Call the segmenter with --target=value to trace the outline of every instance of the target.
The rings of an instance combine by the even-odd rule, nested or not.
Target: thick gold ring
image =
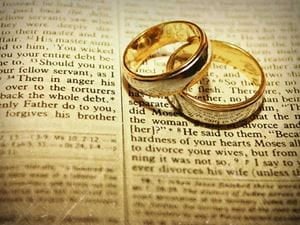
[[[146,30],[133,39],[128,45],[123,54],[123,61],[124,75],[128,83],[135,89],[144,94],[151,96],[169,96],[180,92],[188,86],[201,78],[202,69],[207,67],[211,59],[210,58],[211,54],[206,35],[196,24],[185,21],[171,21],[169,22],[161,23]],[[186,45],[193,46],[193,52],[189,58],[181,65],[165,72],[158,74],[143,75],[137,71],[141,65],[145,61],[158,50],[167,45],[176,43],[182,43]]]
[[[220,104],[210,103],[197,98],[189,93],[187,89],[184,90],[180,93],[168,97],[171,104],[178,110],[188,117],[194,120],[209,124],[220,125],[227,125],[236,123],[247,118],[257,111],[263,100],[264,91],[266,86],[266,79],[263,70],[255,58],[249,53],[237,46],[230,43],[215,40],[211,40],[212,54],[212,62],[217,62],[229,65],[239,70],[248,77],[253,84],[258,87],[253,95],[244,101],[232,104]],[[171,56],[166,67],[170,69],[174,67],[176,59],[181,59],[180,52],[186,52],[180,49]],[[181,47],[185,49],[185,46]]]

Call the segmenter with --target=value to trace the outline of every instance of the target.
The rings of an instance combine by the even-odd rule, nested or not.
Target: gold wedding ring
[[[210,57],[211,56],[208,41],[206,35],[196,24],[185,21],[171,21],[169,22],[161,23],[146,30],[133,39],[126,48],[123,57],[123,61],[124,75],[128,83],[135,89],[144,94],[151,96],[167,96],[179,93],[200,79],[211,60]],[[153,74],[145,75],[139,72],[140,66],[154,54],[158,50],[167,45],[176,43],[183,43],[184,45],[191,46],[193,51],[187,59],[180,66],[174,67],[170,70],[157,74]]]
[[[129,84],[138,91],[149,96],[167,96],[171,104],[189,118],[205,123],[217,125],[223,125],[234,124],[247,118],[257,111],[263,101],[263,96],[266,85],[266,79],[262,68],[253,56],[244,50],[233,44],[216,40],[208,41],[206,35],[196,24],[185,21],[171,21],[156,25],[146,30],[133,39],[126,48],[123,57],[124,76]],[[257,88],[252,96],[243,101],[237,103],[221,104],[211,103],[191,94],[188,90],[195,85],[204,75],[208,74],[208,70],[211,62],[220,63],[230,66],[237,69],[244,74]],[[180,47],[176,48],[170,56],[166,66],[166,71],[159,74],[144,74],[139,71],[141,65],[155,55],[157,51],[166,46],[175,43],[181,43]]]
[[[169,100],[174,107],[188,117],[195,120],[205,123],[217,125],[226,125],[235,123],[244,120],[257,111],[263,100],[263,96],[266,85],[266,79],[263,71],[260,65],[252,55],[237,46],[230,43],[213,40],[211,41],[212,53],[212,61],[222,63],[238,69],[249,78],[252,83],[258,87],[254,94],[249,98],[244,101],[232,104],[219,104],[211,103],[198,99],[189,93],[187,88],[180,93],[168,97]],[[166,68],[171,69],[176,66],[176,61],[182,61],[181,58],[186,59],[181,54],[188,52],[183,50],[190,46],[183,46],[175,52],[170,58]]]

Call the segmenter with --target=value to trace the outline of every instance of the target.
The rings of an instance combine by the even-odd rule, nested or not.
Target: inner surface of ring
[[[213,40],[211,40],[212,52],[212,62],[211,69],[208,69],[205,81],[201,81],[191,88],[186,89],[182,92],[189,101],[196,101],[195,104],[205,105],[209,104],[214,107],[218,107],[222,108],[227,107],[231,107],[234,105],[239,106],[243,105],[247,102],[249,103],[261,95],[265,86],[265,80],[263,72],[259,64],[249,53],[238,47],[229,43]],[[233,80],[237,87],[232,88],[232,83],[227,88],[226,82],[218,83],[223,86],[211,86],[212,83],[208,82],[210,79],[215,80],[220,80],[224,79],[228,81],[228,77],[220,76],[218,73],[225,74],[228,70],[229,74],[232,70],[236,71],[240,71],[242,76],[238,79],[246,78],[245,83],[247,83],[246,91],[248,96],[241,96],[240,101],[236,102],[239,97],[234,93],[231,93],[232,97],[228,97],[233,88],[235,93],[237,89],[242,90],[239,92],[244,92],[237,83],[241,80]],[[183,45],[172,54],[167,64],[167,70],[173,69],[179,66],[186,61],[186,59],[191,56],[192,45]],[[219,65],[222,64],[227,66],[224,72],[220,71],[216,74],[214,69],[215,65]],[[205,92],[205,90],[220,90],[223,94]],[[197,93],[195,95],[190,92],[192,90]],[[234,99],[235,101],[231,103],[230,99]],[[216,75],[211,77],[211,73]],[[250,85],[253,85],[250,91]],[[227,100],[223,99],[228,96]]]
[[[213,61],[223,63],[235,67],[239,70],[250,79],[250,81],[254,83],[257,87],[261,84],[263,76],[262,75],[262,71],[260,67],[254,58],[248,53],[239,48],[238,48],[233,45],[228,45],[218,41],[212,41]]]
[[[261,85],[262,79],[262,71],[260,67],[254,58],[250,54],[245,51],[232,45],[227,45],[222,42],[211,40],[212,50],[212,60],[215,62],[221,63],[232,66],[232,67],[237,69],[247,76],[247,78],[257,86]],[[180,66],[188,60],[192,56],[195,46],[190,44],[185,44],[176,50],[170,57],[167,64],[167,70],[171,70]]]
[[[203,33],[194,25],[189,23],[183,22],[176,22],[172,23],[167,23],[158,25],[151,28],[143,33],[129,45],[124,58],[126,66],[127,64],[128,69],[136,73],[141,64],[149,58],[154,53],[161,48],[167,45],[179,42],[191,44],[197,46],[194,50],[189,59],[187,59],[185,63],[187,63],[196,53],[201,51],[202,44],[203,40]],[[179,66],[184,68],[184,65]],[[178,69],[177,67],[172,70]],[[171,70],[167,72],[172,72]]]

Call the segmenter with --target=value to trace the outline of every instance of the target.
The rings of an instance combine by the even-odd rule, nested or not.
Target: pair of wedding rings
[[[262,68],[253,56],[244,50],[235,45],[225,42],[214,40],[209,40],[203,30],[193,23],[185,21],[171,21],[156,25],[146,30],[133,39],[126,48],[123,57],[124,76],[129,84],[138,91],[149,96],[167,96],[171,104],[179,111],[191,119],[205,123],[217,125],[223,125],[232,124],[244,120],[257,111],[263,100],[263,96],[266,85],[266,79]],[[243,101],[237,103],[223,104],[211,103],[197,98],[189,93],[189,89],[203,78],[207,73],[212,62],[222,63],[236,68],[246,76],[257,88],[253,95]],[[153,55],[157,51],[163,47],[175,43],[183,43],[180,47],[175,50],[170,56],[166,67],[166,71],[159,74],[148,74],[147,76],[138,72],[141,65]]]

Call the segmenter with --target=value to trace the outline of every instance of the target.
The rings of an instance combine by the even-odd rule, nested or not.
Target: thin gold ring
[[[123,62],[124,76],[129,84],[141,93],[151,96],[169,96],[180,92],[190,84],[201,78],[203,68],[207,67],[211,59],[210,49],[208,45],[208,41],[206,35],[196,24],[185,21],[170,21],[153,26],[141,33],[130,42],[126,48],[123,55]],[[159,49],[169,44],[177,43],[180,42],[193,47],[193,52],[189,58],[181,65],[168,71],[158,74],[144,75],[138,72],[138,70],[143,62],[147,60],[154,53]]]
[[[211,40],[212,54],[212,62],[218,62],[233,66],[238,69],[250,79],[258,88],[252,96],[244,101],[232,104],[219,104],[211,103],[198,99],[189,93],[187,89],[184,90],[180,93],[168,97],[169,100],[175,108],[191,119],[205,123],[217,125],[227,125],[236,123],[247,118],[257,111],[263,100],[264,91],[266,86],[266,77],[261,67],[255,58],[249,53],[237,46],[230,43],[215,40]],[[177,53],[184,52],[180,49],[173,53],[167,64],[167,68],[170,69],[174,66],[176,59],[181,57],[176,55]],[[185,49],[185,46],[181,47]]]

